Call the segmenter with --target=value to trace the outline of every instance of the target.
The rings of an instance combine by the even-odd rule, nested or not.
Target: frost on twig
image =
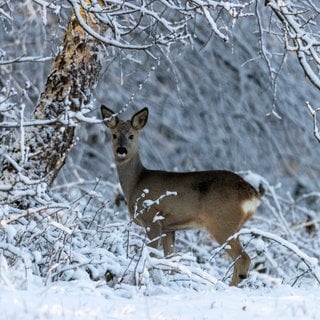
[[[156,206],[159,205],[160,201],[168,197],[175,196],[177,195],[177,192],[173,191],[168,191],[164,194],[163,194],[156,199],[146,199],[147,194],[149,193],[149,189],[145,189],[139,198],[137,198],[134,208],[134,219],[139,217],[139,216],[144,214],[145,212],[149,211],[152,206]],[[156,219],[161,220],[161,218],[159,215],[155,217]],[[141,202],[143,203],[138,203]]]
[[[306,106],[311,115],[313,119],[313,130],[314,136],[320,143],[320,132],[319,130],[317,117],[317,113],[320,112],[320,108],[314,109],[313,108],[308,101],[307,103],[306,101]]]

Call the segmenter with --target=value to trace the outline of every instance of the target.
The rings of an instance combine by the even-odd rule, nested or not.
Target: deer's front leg
[[[175,237],[175,231],[164,231],[161,224],[159,223],[154,223],[154,224],[146,229],[148,238],[149,240],[148,246],[155,249],[159,250],[162,242],[164,254],[164,256],[168,256],[174,253],[175,249],[174,247]],[[155,253],[151,253],[152,256],[155,256]]]
[[[160,249],[162,240],[161,241],[162,233],[162,228],[160,224],[156,223],[155,223],[148,227],[146,227],[146,229],[148,240],[149,240],[147,244],[148,246],[157,250],[159,250]],[[156,254],[155,252],[151,252],[151,256],[156,256]]]

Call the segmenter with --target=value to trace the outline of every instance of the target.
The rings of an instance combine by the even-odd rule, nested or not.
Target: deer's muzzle
[[[126,156],[128,152],[126,148],[124,147],[118,147],[116,150],[117,155],[119,158],[123,158],[126,157]]]

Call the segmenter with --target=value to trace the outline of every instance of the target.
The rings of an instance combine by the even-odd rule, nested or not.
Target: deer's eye
[[[134,138],[134,135],[130,135],[129,138],[131,140],[135,139]]]
[[[116,134],[112,134],[113,139],[116,139],[117,137],[117,135]]]

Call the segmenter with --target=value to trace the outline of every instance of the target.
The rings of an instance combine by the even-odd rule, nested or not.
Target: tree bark
[[[15,202],[21,205],[23,197],[24,206],[28,206],[25,199],[30,197],[42,202],[46,189],[50,187],[63,165],[73,142],[75,128],[75,124],[68,119],[70,112],[77,112],[90,101],[92,91],[98,79],[101,68],[101,61],[100,61],[102,45],[99,41],[86,33],[77,20],[73,12],[69,22],[63,43],[50,71],[44,91],[41,95],[39,101],[34,110],[33,115],[34,120],[49,120],[60,119],[52,125],[33,127],[23,129],[21,136],[15,143],[2,153],[4,160],[2,164],[2,175],[0,179],[0,203],[11,204]],[[82,17],[90,27],[99,32],[99,25],[94,16],[80,7],[80,12]]]

